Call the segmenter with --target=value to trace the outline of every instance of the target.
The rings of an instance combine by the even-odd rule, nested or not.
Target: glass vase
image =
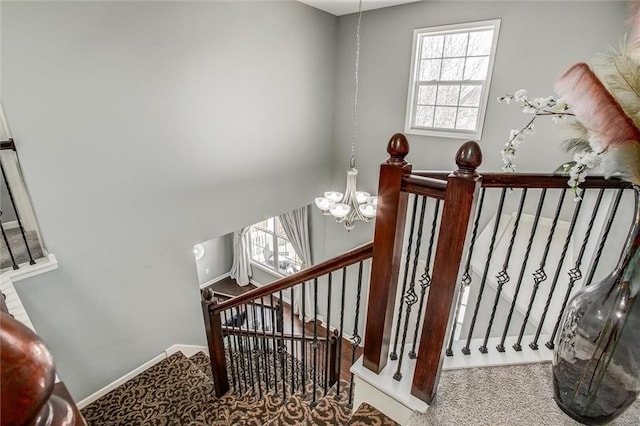
[[[638,199],[639,189],[635,187],[635,220],[630,231],[618,265],[606,278],[577,292],[567,306],[563,319],[554,353],[553,366],[553,382],[555,399],[558,405],[567,415],[584,424],[595,425],[608,423],[624,412],[636,399],[640,391],[640,303],[635,303],[640,285],[640,212]]]

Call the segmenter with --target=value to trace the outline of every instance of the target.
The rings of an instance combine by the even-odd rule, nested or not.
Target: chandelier
[[[362,0],[359,0],[358,15],[356,37],[356,51],[354,85],[353,120],[351,142],[351,153],[350,164],[347,174],[346,188],[344,194],[336,191],[328,191],[324,193],[324,197],[319,197],[315,199],[316,206],[322,211],[324,215],[330,215],[334,217],[337,222],[344,223],[346,229],[349,231],[353,229],[357,220],[365,222],[370,222],[376,215],[377,201],[377,197],[363,191],[357,191],[356,184],[358,171],[355,166],[355,153],[357,110],[358,91],[359,83],[358,77],[359,69],[360,39],[360,29],[362,13]]]

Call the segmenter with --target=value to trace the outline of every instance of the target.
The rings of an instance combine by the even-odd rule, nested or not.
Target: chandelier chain
[[[351,154],[350,167],[355,168],[355,152],[356,136],[357,114],[358,93],[359,87],[359,70],[360,48],[360,33],[362,13],[362,0],[359,0],[358,17],[356,33],[356,57],[355,61],[354,84],[353,118],[351,144]]]

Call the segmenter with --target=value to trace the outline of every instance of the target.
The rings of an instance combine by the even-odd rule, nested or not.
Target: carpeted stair
[[[273,380],[267,389],[264,378],[274,371],[260,371],[262,387],[249,385],[250,380],[243,380],[237,386],[221,398],[215,397],[209,359],[204,353],[200,352],[188,358],[179,352],[170,356],[84,408],[82,412],[89,425],[178,425],[201,426],[244,425],[294,425],[298,426],[327,425],[397,425],[393,421],[370,405],[364,403],[352,414],[348,407],[349,383],[341,380],[339,394],[337,383],[325,393],[321,386],[316,386],[315,407],[313,403],[313,381],[309,380],[304,392],[300,388],[292,392],[291,384],[286,384],[283,393],[282,380],[279,380],[277,392],[273,385]],[[233,358],[236,372],[246,370],[248,378],[250,365],[248,357],[235,353],[227,353],[227,359]],[[299,360],[292,361],[290,355],[284,354],[286,374],[301,374],[302,370]],[[281,377],[281,364],[277,363],[276,377]],[[253,378],[257,378],[258,372],[253,369]],[[231,361],[227,366],[231,370]],[[318,376],[318,383],[323,378]]]

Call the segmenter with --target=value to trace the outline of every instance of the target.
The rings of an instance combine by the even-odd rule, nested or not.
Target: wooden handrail
[[[557,188],[561,189],[568,188],[567,184],[568,176],[563,174],[543,173],[483,173],[482,187],[489,188],[500,188],[504,187],[523,188]],[[610,189],[623,188],[630,188],[632,185],[628,182],[615,178],[615,177],[608,179],[602,176],[587,176],[585,181],[579,185],[582,188]],[[442,171],[422,171],[412,171],[412,178],[417,176],[423,178],[428,178],[436,180],[441,180],[446,179],[450,172]]]
[[[260,338],[266,338],[271,339],[274,335],[272,333],[268,332],[263,333],[262,331],[258,330],[248,329],[244,329],[236,327],[222,326],[222,330],[224,334],[232,335],[245,336],[254,336]],[[320,337],[314,338],[309,336],[305,336],[294,334],[289,334],[286,333],[282,334],[276,334],[274,338],[279,339],[300,341],[311,342],[316,341],[320,342],[329,340],[329,337]]]
[[[443,200],[445,196],[446,187],[447,183],[446,180],[437,179],[411,174],[403,176],[402,181],[402,191]]]
[[[211,313],[218,314],[225,310],[239,306],[252,301],[289,288],[301,283],[306,282],[372,257],[374,243],[370,242],[346,252],[341,255],[315,265],[289,276],[277,280],[269,284],[250,291],[218,304],[211,306]]]

